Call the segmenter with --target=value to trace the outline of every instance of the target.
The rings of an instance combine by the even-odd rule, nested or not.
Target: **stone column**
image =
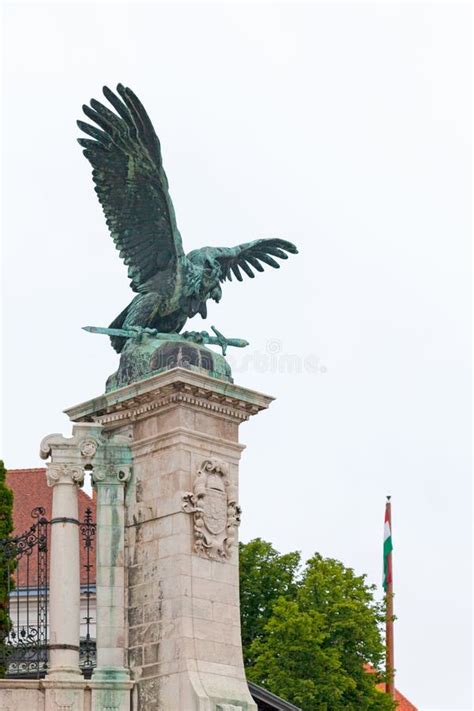
[[[95,425],[84,424],[74,426],[72,438],[65,438],[58,433],[47,437],[41,442],[40,456],[44,459],[50,458],[46,473],[48,484],[53,490],[50,548],[49,602],[49,645],[50,653],[47,680],[47,709],[61,708],[61,700],[65,693],[71,704],[71,711],[82,709],[83,699],[82,675],[79,668],[80,620],[80,567],[78,501],[78,488],[83,483],[85,465],[90,464],[88,446],[91,430],[97,430]]]
[[[237,529],[240,518],[238,499],[238,466],[243,447],[238,440],[239,425],[270,404],[271,398],[210,376],[184,369],[177,368],[111,392],[67,411],[73,421],[94,420],[102,424],[106,432],[130,432],[133,473],[126,492],[128,635],[129,666],[135,683],[137,711],[182,709],[188,711],[256,711],[247,686],[242,657],[239,605]]]
[[[95,461],[93,472],[93,483],[97,493],[96,526],[97,553],[96,558],[96,617],[97,621],[96,634],[97,666],[93,674],[92,710],[97,711],[104,709],[113,709],[119,711],[130,711],[130,675],[125,666],[126,649],[125,632],[125,571],[124,566],[125,544],[125,485],[131,474],[131,453],[129,445],[129,438],[117,436],[108,439],[104,437]]]
[[[66,674],[80,676],[79,664],[80,612],[80,570],[78,524],[77,486],[82,483],[83,473],[80,469],[70,465],[49,464],[47,469],[48,485],[53,487],[53,493],[50,548],[50,609],[49,620],[50,658],[49,675]]]

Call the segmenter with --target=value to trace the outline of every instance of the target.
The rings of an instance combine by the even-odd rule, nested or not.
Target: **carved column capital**
[[[47,466],[46,474],[48,486],[52,487],[58,484],[72,484],[80,486],[82,485],[84,478],[84,471],[83,467],[65,463],[48,463]]]
[[[99,464],[94,466],[92,472],[92,478],[93,484],[97,486],[103,484],[124,484],[130,480],[132,470],[130,465],[110,464],[103,465]]]
[[[94,486],[124,484],[130,480],[132,470],[131,466],[132,462],[130,446],[130,438],[120,434],[107,437],[105,435],[101,442],[101,446],[95,458],[91,472]]]

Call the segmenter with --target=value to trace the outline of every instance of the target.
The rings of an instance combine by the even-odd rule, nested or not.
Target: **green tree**
[[[279,554],[270,543],[258,538],[246,544],[241,543],[239,547],[240,569],[240,597],[241,619],[244,660],[246,666],[251,665],[253,661],[251,649],[252,642],[263,637],[265,627],[271,617],[273,606],[279,598],[286,598],[293,599],[296,594],[297,586],[296,581],[301,557],[298,551],[285,554]]]
[[[268,543],[258,539],[241,546],[241,559],[246,559],[246,570],[241,572],[241,597],[245,602],[247,614],[244,653],[248,678],[301,707],[305,711],[390,711],[396,707],[391,699],[376,688],[376,683],[384,678],[380,673],[370,674],[363,667],[368,664],[378,671],[383,663],[384,648],[380,630],[384,617],[384,606],[374,600],[374,586],[368,585],[364,576],[358,576],[337,560],[327,559],[316,553],[300,573],[298,564],[287,567],[281,561],[282,556]],[[265,579],[270,582],[270,592],[264,581],[258,586],[260,555],[247,555],[246,546],[254,553],[262,550],[265,563]],[[256,622],[253,636],[248,613],[249,607]],[[287,576],[282,584],[283,594],[278,592],[283,569]],[[248,599],[251,595],[260,596],[250,607]],[[299,553],[291,553],[291,562],[299,561]],[[264,621],[258,619],[258,610],[263,610]],[[252,558],[259,564],[252,568]]]
[[[11,625],[9,614],[9,591],[13,587],[10,579],[12,567],[12,563],[9,553],[10,549],[6,541],[11,536],[13,529],[13,493],[6,483],[6,470],[3,461],[0,460],[0,677],[4,677],[5,669],[6,650],[4,641],[9,632]]]

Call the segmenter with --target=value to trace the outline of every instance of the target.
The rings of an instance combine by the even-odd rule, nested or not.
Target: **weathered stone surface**
[[[45,707],[45,696],[44,691],[39,681],[21,680],[8,680],[0,679],[0,709],[3,711],[16,711],[20,709],[28,709],[28,711],[44,711]]]
[[[8,711],[92,711],[131,711],[131,692],[133,685],[132,681],[97,682],[80,679],[72,681],[54,679],[34,680],[10,680],[0,679],[0,710]]]
[[[133,473],[126,490],[126,565],[128,660],[137,688],[138,711],[183,709],[187,711],[212,709],[234,705],[249,711],[256,709],[245,682],[240,633],[237,542],[238,470],[242,446],[238,440],[238,424],[269,405],[270,398],[215,379],[177,369],[113,392],[67,412],[74,419],[95,419],[103,425],[105,431],[128,431],[131,435]],[[191,513],[183,511],[183,498],[189,492],[194,496]],[[195,516],[202,504],[205,536],[199,537],[201,521]]]

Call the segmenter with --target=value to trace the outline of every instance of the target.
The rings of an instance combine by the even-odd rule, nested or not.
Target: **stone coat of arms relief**
[[[229,481],[228,467],[226,463],[216,459],[207,459],[202,464],[195,477],[193,491],[184,493],[182,506],[185,513],[193,513],[194,523],[194,551],[201,556],[215,560],[225,560],[229,558],[232,546],[236,538],[236,529],[240,522],[241,510],[237,503],[237,489]]]

